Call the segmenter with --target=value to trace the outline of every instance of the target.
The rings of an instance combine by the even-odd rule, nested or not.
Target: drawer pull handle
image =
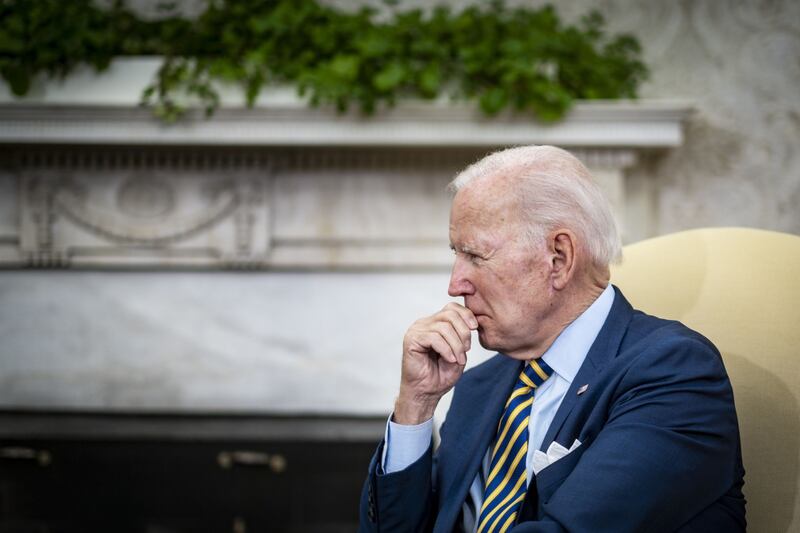
[[[255,467],[264,467],[268,468],[275,473],[282,473],[287,469],[288,465],[286,458],[280,454],[268,454],[260,452],[243,450],[238,450],[234,451],[222,451],[217,456],[217,462],[220,467],[224,469],[229,469],[236,465]]]
[[[22,447],[2,447],[0,450],[0,458],[12,460],[28,460],[35,461],[41,466],[48,466],[52,461],[52,456],[50,452],[46,450],[37,450],[32,448]]]

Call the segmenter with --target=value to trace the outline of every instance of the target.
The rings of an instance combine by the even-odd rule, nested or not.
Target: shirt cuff
[[[387,474],[403,470],[421,458],[430,445],[433,429],[433,418],[417,425],[403,425],[392,422],[390,415],[386,428],[382,460],[383,472]]]

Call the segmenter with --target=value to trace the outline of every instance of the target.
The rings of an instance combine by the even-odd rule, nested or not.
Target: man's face
[[[547,338],[545,325],[552,311],[553,295],[549,282],[549,270],[547,260],[542,252],[534,248],[523,235],[513,195],[503,187],[491,182],[484,187],[467,187],[458,192],[453,201],[450,220],[450,241],[456,255],[448,291],[451,296],[462,296],[466,307],[475,314],[479,325],[478,331],[481,345],[488,349],[499,351],[517,359],[528,359],[541,353],[542,344]]]

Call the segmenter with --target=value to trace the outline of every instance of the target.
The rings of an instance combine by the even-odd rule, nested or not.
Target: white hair
[[[494,152],[468,167],[457,175],[448,186],[455,193],[471,183],[477,185],[480,181],[493,176],[512,180],[513,186],[518,193],[518,205],[527,236],[532,244],[541,246],[547,233],[559,226],[572,230],[584,245],[593,263],[604,267],[621,259],[621,240],[607,199],[588,170],[578,158],[563,149],[551,146],[524,146]]]

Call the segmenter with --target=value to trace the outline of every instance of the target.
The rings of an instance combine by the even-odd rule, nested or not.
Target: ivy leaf
[[[351,81],[357,79],[360,63],[359,57],[352,55],[343,55],[339,54],[330,62],[329,69],[334,75],[342,80]]]
[[[259,16],[253,17],[249,21],[249,26],[252,30],[258,34],[266,34],[269,30],[273,28],[274,24],[274,17],[269,13],[264,13]]]
[[[369,58],[378,58],[387,54],[391,47],[391,37],[384,31],[374,31],[366,34],[356,40],[355,46],[364,57]]]
[[[421,71],[419,78],[419,85],[422,95],[428,98],[433,98],[438,94],[441,84],[441,70],[438,64],[429,64]]]
[[[404,80],[406,76],[406,68],[400,63],[395,61],[388,65],[373,77],[372,83],[375,88],[382,92],[390,91],[400,85]]]
[[[0,30],[0,53],[7,55],[22,54],[25,49],[23,42],[4,31]]]
[[[31,83],[31,78],[29,72],[23,67],[16,65],[5,65],[0,68],[0,73],[2,76],[8,83],[14,95],[20,97],[24,96],[29,91]]]
[[[263,80],[259,77],[255,77],[250,79],[246,85],[246,89],[245,93],[246,97],[246,102],[248,107],[252,107],[261,90],[263,84]]]
[[[480,97],[479,104],[482,111],[489,115],[495,115],[507,105],[508,101],[508,94],[505,89],[498,87],[487,89]]]

